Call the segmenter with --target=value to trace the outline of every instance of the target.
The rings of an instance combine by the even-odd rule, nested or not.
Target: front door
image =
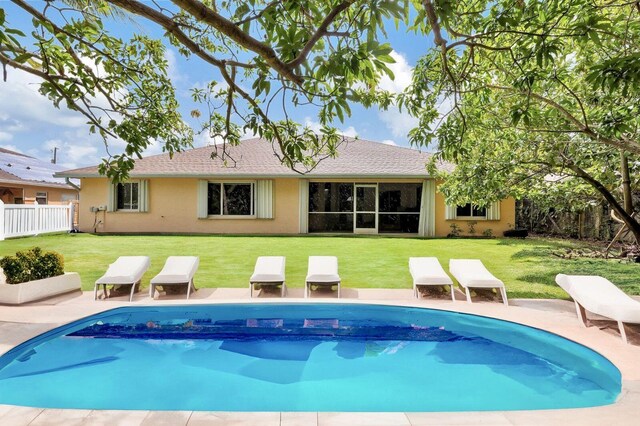
[[[354,233],[377,233],[377,204],[378,200],[377,193],[377,184],[355,184],[355,212]]]

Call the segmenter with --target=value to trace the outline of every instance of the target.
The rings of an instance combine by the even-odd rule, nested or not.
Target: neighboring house
[[[476,231],[479,236],[488,227],[497,236],[514,223],[515,209],[514,200],[507,199],[482,209],[472,206],[446,206],[442,195],[436,191],[437,182],[427,175],[425,164],[431,155],[416,150],[367,141],[350,139],[339,146],[337,159],[324,159],[311,173],[302,175],[284,167],[274,155],[271,143],[258,139],[251,139],[228,149],[234,161],[226,167],[218,159],[212,160],[211,155],[217,147],[211,146],[176,153],[172,158],[165,154],[138,159],[127,183],[113,184],[99,174],[96,166],[57,173],[56,177],[81,178],[80,231],[118,233],[219,233],[252,234],[361,233],[374,234],[402,234],[431,237],[448,235],[454,222],[466,233],[468,221],[477,221]]]
[[[0,148],[0,199],[6,204],[32,204],[36,201],[40,204],[67,204],[71,201],[77,200],[79,192],[77,188],[67,183],[64,178],[53,178],[54,173],[62,171],[64,167],[44,161],[16,152],[2,148]]]

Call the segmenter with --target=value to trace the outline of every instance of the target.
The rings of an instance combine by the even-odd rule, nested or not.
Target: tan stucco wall
[[[475,220],[475,236],[481,236],[486,229],[491,229],[493,236],[501,237],[504,231],[513,227],[515,223],[515,201],[512,197],[500,201],[500,221],[490,220],[483,220],[481,219]],[[449,220],[445,219],[445,212],[446,206],[444,196],[436,190],[435,232],[437,237],[446,237],[451,231],[451,224],[456,223],[461,231],[460,236],[469,236],[469,224],[470,220]]]
[[[97,219],[102,222],[97,228],[97,232],[128,233],[140,232],[179,233],[287,234],[299,232],[299,211],[298,207],[299,189],[297,179],[275,179],[273,184],[274,198],[274,219],[255,219],[249,218],[235,219],[223,218],[197,219],[197,187],[198,179],[186,178],[151,178],[149,182],[149,212],[109,212],[101,211],[97,213]],[[80,231],[93,232],[96,213],[91,212],[90,207],[107,206],[109,182],[103,178],[84,178],[82,182],[82,189],[80,195]]]
[[[257,234],[297,234],[299,230],[299,179],[291,178],[274,180],[274,219],[229,219],[225,218],[205,219],[197,219],[197,178],[149,178],[149,211],[144,213],[134,212],[91,212],[90,207],[107,206],[109,182],[104,178],[84,178],[81,183],[79,219],[79,230],[86,232],[93,232],[95,218],[100,224],[96,227],[97,232],[120,233],[208,233]],[[476,235],[481,235],[485,229],[491,228],[494,236],[501,236],[503,232],[515,223],[515,202],[512,198],[501,201],[501,221],[478,220],[476,226]],[[457,223],[463,235],[467,234],[468,228],[467,221],[459,220],[445,220],[445,204],[443,195],[436,191],[435,224],[436,237],[445,237],[450,231],[450,223]],[[376,182],[392,181],[397,182],[419,182],[414,179],[392,179],[364,180],[343,179],[339,181]],[[335,179],[327,180],[322,181],[338,181]]]
[[[13,197],[3,197],[3,201],[7,203],[13,203],[16,196],[17,197],[23,197],[25,204],[34,204],[37,192],[47,192],[47,204],[53,205],[68,204],[70,201],[62,201],[63,194],[64,194],[75,199],[78,197],[78,191],[69,189],[50,187],[23,185],[19,186],[15,185],[6,185],[0,184],[0,187],[5,187],[11,190]]]

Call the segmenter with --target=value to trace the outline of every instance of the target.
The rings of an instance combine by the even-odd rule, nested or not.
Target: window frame
[[[116,184],[115,193],[115,199],[114,201],[115,207],[114,211],[119,212],[140,212],[140,180],[133,180],[125,182],[120,182]],[[136,208],[119,208],[119,199],[120,201],[119,192],[119,185],[129,185],[134,185],[132,184],[138,185],[137,192]],[[133,198],[132,197],[131,202],[132,205]],[[133,189],[130,193],[133,194]]]
[[[220,219],[253,219],[257,218],[256,207],[256,191],[257,181],[207,181],[207,218]],[[251,190],[250,209],[251,213],[248,215],[236,215],[224,214],[224,208],[225,196],[224,185],[250,185]],[[213,214],[209,213],[208,202],[209,185],[220,185],[220,214]]]
[[[478,206],[477,205],[473,203],[467,203],[464,205],[456,205],[456,213],[455,220],[487,220],[488,207],[484,207],[485,213],[484,211],[484,215],[474,215],[474,208]],[[470,207],[470,211],[471,215],[466,216],[462,216],[457,214],[457,209],[460,207],[464,207],[468,204]]]
[[[48,203],[48,192],[46,191],[40,191],[35,193],[35,199],[34,197],[35,202],[39,205],[47,205]],[[44,202],[43,203],[38,201],[38,199],[41,199],[44,198]]]

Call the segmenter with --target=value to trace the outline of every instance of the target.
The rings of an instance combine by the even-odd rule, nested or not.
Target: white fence
[[[32,205],[20,204],[4,204],[0,199],[0,241],[8,238],[42,234],[46,233],[70,231],[73,230],[74,218],[74,203],[72,202],[67,205],[39,205],[36,203]]]

